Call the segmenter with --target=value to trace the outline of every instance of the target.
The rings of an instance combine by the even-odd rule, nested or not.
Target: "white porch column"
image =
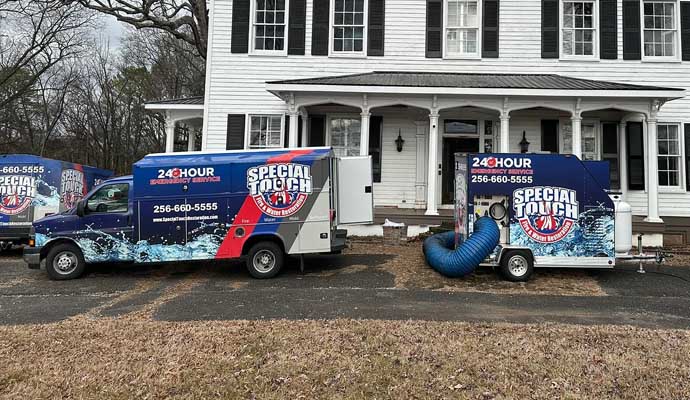
[[[360,149],[360,156],[367,156],[369,153],[369,132],[370,118],[371,114],[370,114],[368,109],[364,109],[361,114]]]
[[[174,150],[175,126],[175,121],[173,120],[170,112],[166,112],[166,138],[165,153],[172,153]]]
[[[288,145],[289,148],[296,148],[298,144],[297,138],[299,127],[299,120],[300,116],[299,112],[295,111],[290,111],[289,116],[290,117],[289,122]]]
[[[500,116],[500,153],[509,153],[510,151],[509,135],[510,129],[509,123],[510,119],[510,116],[508,112],[503,112]]]
[[[435,108],[429,116],[430,127],[429,132],[428,159],[427,165],[428,169],[427,190],[427,207],[425,215],[438,215],[438,210],[436,197],[437,175],[438,163],[437,159],[438,143],[438,131],[439,113]]]
[[[579,113],[574,113],[571,118],[572,126],[572,154],[582,160],[582,150],[581,129],[581,125],[582,119]]]
[[[301,115],[302,128],[301,137],[301,147],[308,147],[309,129],[309,117],[307,113],[303,112]]]
[[[196,137],[195,130],[190,127],[188,139],[188,147],[187,149],[190,153],[191,152],[195,151],[195,143]]]
[[[647,122],[647,161],[646,159],[647,178],[648,210],[646,222],[659,223],[663,223],[663,221],[659,216],[658,193],[658,172],[657,149],[657,107],[653,104]]]
[[[627,155],[627,137],[626,133],[627,127],[627,120],[622,120],[619,125],[619,141],[618,139],[619,147],[619,174],[620,190],[623,195],[624,199],[626,195],[628,190]]]
[[[428,167],[426,161],[426,133],[428,125],[426,121],[415,121],[416,129],[416,166],[415,189],[415,205],[418,209],[424,207],[425,202],[427,169]]]

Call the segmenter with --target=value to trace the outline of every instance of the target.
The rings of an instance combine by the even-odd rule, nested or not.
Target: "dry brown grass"
[[[415,242],[397,246],[389,246],[356,240],[345,253],[352,254],[386,254],[392,257],[380,266],[394,275],[396,287],[407,289],[417,288],[450,291],[486,292],[501,294],[526,294],[580,296],[602,296],[606,294],[595,279],[582,270],[538,270],[528,283],[514,283],[505,281],[490,269],[486,268],[481,268],[465,278],[448,278],[441,275],[426,264],[421,248],[421,243]]]
[[[183,323],[143,321],[131,319],[82,319],[47,325],[0,327],[0,397],[7,398],[236,398],[291,399],[339,398],[346,399],[379,398],[564,399],[682,399],[690,397],[690,331],[649,330],[627,327],[580,327],[561,325],[515,325],[424,322],[340,321],[197,322]]]

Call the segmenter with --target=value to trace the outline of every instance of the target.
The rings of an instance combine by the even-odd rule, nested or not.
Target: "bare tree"
[[[114,17],[139,29],[148,28],[154,28],[164,31],[181,40],[193,46],[201,57],[205,59],[207,50],[208,20],[207,0],[64,0],[68,2],[77,2],[85,7]]]
[[[40,77],[63,61],[77,57],[86,45],[86,31],[94,16],[77,6],[66,6],[57,0],[0,0],[0,13],[3,17],[3,36],[0,48],[0,108],[4,107],[20,97],[33,87]]]

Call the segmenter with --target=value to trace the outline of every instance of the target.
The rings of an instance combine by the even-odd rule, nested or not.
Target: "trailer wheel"
[[[85,261],[82,252],[76,245],[68,243],[65,243],[56,245],[49,250],[46,260],[46,270],[50,278],[54,280],[65,280],[74,279],[80,277],[85,270]]]
[[[534,268],[532,256],[529,252],[520,250],[511,250],[513,251],[508,251],[502,256],[500,266],[501,275],[508,281],[517,282],[524,282],[528,281],[533,273]]]
[[[247,255],[246,262],[249,272],[254,278],[263,279],[271,278],[277,275],[283,266],[284,260],[284,254],[282,250],[276,243],[269,241],[263,241],[253,245]]]

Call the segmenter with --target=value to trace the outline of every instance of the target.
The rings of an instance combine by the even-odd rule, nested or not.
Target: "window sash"
[[[336,53],[363,53],[365,49],[366,13],[366,0],[333,0],[332,21],[332,37],[331,41],[332,45],[332,51]]]
[[[282,138],[283,140],[283,122],[282,115],[252,115],[249,119],[249,135],[248,146],[250,149],[273,148],[283,148]]]
[[[480,51],[480,7],[481,5],[479,0],[446,0],[444,9],[445,33],[444,47],[446,56],[478,56]]]
[[[678,31],[677,16],[678,9],[676,1],[657,1],[645,0],[642,4],[642,33],[643,51],[645,57],[660,57],[673,58],[677,56]]]
[[[678,125],[674,124],[659,124],[657,128],[658,174],[659,186],[670,187],[677,187],[681,185],[681,151],[680,130]]]
[[[252,14],[252,49],[256,52],[272,52],[282,53],[286,51],[286,40],[288,9],[288,0],[254,0],[252,3],[253,7]]]
[[[361,132],[361,119],[353,117],[335,117],[330,120],[329,127],[330,144],[336,156],[356,156],[360,154]]]
[[[576,56],[593,57],[596,55],[597,23],[597,2],[592,0],[585,1],[563,1],[561,4],[561,29],[562,35],[561,44],[562,54],[565,56]]]

